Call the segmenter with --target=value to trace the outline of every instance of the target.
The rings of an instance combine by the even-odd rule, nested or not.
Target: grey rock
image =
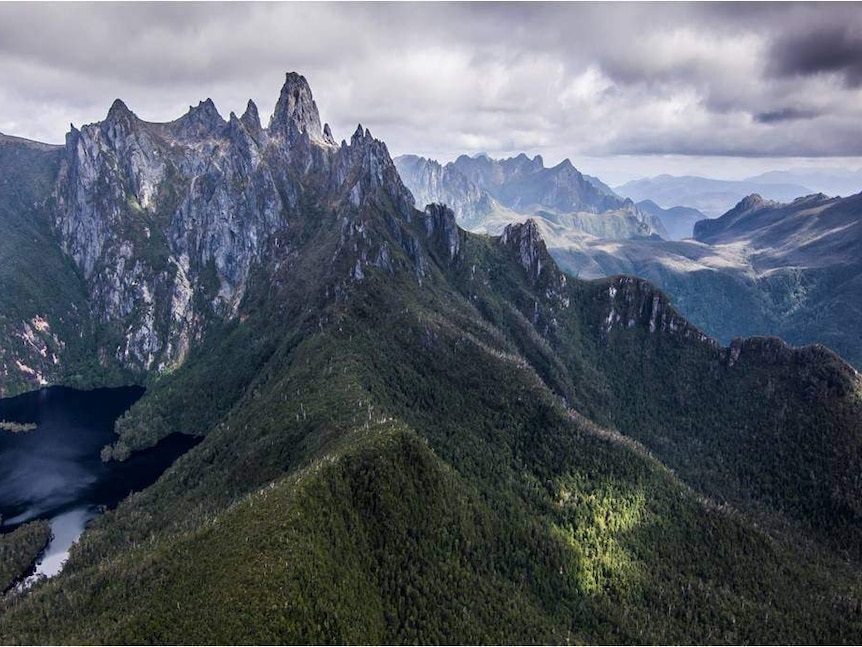
[[[146,123],[117,99],[104,121],[69,132],[55,190],[56,204],[54,223],[64,251],[72,257],[84,276],[94,318],[122,332],[116,347],[104,349],[129,369],[166,371],[180,365],[208,322],[236,318],[253,268],[264,263],[279,232],[289,230],[299,214],[305,193],[338,197],[331,206],[355,224],[385,203],[406,219],[412,218],[413,198],[401,181],[385,145],[360,126],[349,143],[336,147],[330,128],[321,129],[316,105],[304,77],[291,72],[286,78],[269,128],[262,130],[256,106],[250,101],[243,116],[224,121],[211,100],[203,101],[178,120],[168,123]],[[360,255],[351,273],[356,280],[363,279],[363,262],[393,267],[388,251],[362,248],[362,227],[357,223],[355,238],[345,242],[343,252]],[[418,275],[424,275],[424,259],[416,260]]]

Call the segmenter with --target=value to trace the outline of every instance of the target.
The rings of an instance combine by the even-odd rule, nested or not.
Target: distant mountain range
[[[663,220],[666,215],[676,231],[679,227],[677,215],[654,206],[642,209],[631,200],[617,195],[598,179],[583,175],[567,160],[551,168],[546,168],[540,155],[531,159],[522,154],[512,158],[496,160],[484,155],[470,157],[463,155],[444,166],[434,160],[408,155],[395,158],[395,164],[405,184],[413,192],[418,204],[437,202],[449,205],[455,213],[459,224],[472,231],[498,234],[508,223],[524,221],[527,216],[535,216],[556,226],[559,233],[588,234],[604,238],[668,237]]]
[[[419,203],[442,202],[451,205],[463,227],[482,233],[499,234],[507,224],[532,216],[553,257],[568,273],[583,278],[601,278],[624,273],[645,278],[659,285],[689,319],[726,344],[736,336],[777,335],[799,344],[821,342],[835,349],[856,366],[862,366],[862,316],[856,303],[862,303],[862,239],[858,196],[839,200],[818,193],[784,202],[772,201],[755,194],[737,201],[723,217],[709,221],[699,210],[686,207],[661,208],[649,199],[636,203],[613,192],[597,178],[588,179],[567,162],[546,170],[540,159],[522,155],[506,160],[461,157],[447,165],[411,156],[395,159],[397,169]],[[751,188],[750,182],[729,183],[701,178],[664,178],[668,185],[727,191]],[[771,184],[779,196],[805,188]],[[561,213],[568,204],[581,211]]]
[[[718,180],[704,177],[663,175],[631,181],[615,188],[616,192],[637,201],[650,200],[663,207],[682,205],[695,208],[711,217],[719,216],[734,206],[738,202],[748,195],[757,194],[765,198],[782,202],[790,202],[799,197],[820,192],[833,196],[848,196],[862,192],[862,170],[855,171],[835,168],[831,169],[796,169],[768,172],[739,181]]]
[[[862,367],[862,195],[834,199],[818,193],[787,203],[770,202],[756,195],[746,198],[719,219],[698,222],[694,239],[675,242],[659,240],[585,240],[580,244],[551,250],[561,267],[578,276],[589,277],[629,274],[649,279],[667,292],[674,304],[696,324],[725,343],[738,336],[776,335],[796,344],[819,342],[832,347],[857,367]]]
[[[746,181],[762,184],[792,184],[803,185],[811,188],[812,192],[820,192],[832,196],[849,196],[862,192],[862,169],[856,170],[851,170],[839,168],[825,168],[823,169],[793,169],[781,171],[771,171],[750,178]]]
[[[800,196],[814,193],[808,187],[793,183],[783,184],[749,181],[729,181],[693,176],[681,176],[661,175],[656,177],[630,181],[613,189],[619,194],[628,196],[636,201],[649,200],[664,208],[682,205],[696,209],[710,217],[719,216],[731,208],[744,197],[751,194],[760,194],[767,198],[782,201],[790,201]]]

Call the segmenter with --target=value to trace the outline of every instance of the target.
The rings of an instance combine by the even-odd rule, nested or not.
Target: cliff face
[[[451,164],[443,166],[437,161],[411,155],[405,155],[395,159],[396,166],[404,182],[414,195],[417,206],[435,203],[445,204],[452,209],[461,225],[468,230],[480,230],[487,219],[506,211],[488,192],[474,183]]]
[[[235,318],[252,268],[270,254],[279,231],[289,229],[307,194],[334,196],[344,207],[360,210],[365,202],[386,195],[403,215],[409,214],[413,200],[400,181],[384,144],[359,127],[349,143],[336,144],[327,125],[324,129],[305,78],[291,72],[287,77],[269,127],[263,129],[253,102],[239,119],[233,112],[226,122],[208,99],[174,122],[159,124],[139,120],[119,99],[111,108],[105,121],[70,132],[57,182],[55,224],[63,250],[73,258],[85,278],[92,315],[114,333],[113,347],[103,349],[128,369],[165,371],[180,365],[209,320]]]
[[[618,239],[647,237],[654,234],[667,236],[659,217],[640,209],[630,201],[617,196],[595,179],[587,179],[567,160],[552,168],[545,168],[542,158],[538,156],[531,160],[522,154],[514,158],[495,160],[483,155],[471,158],[464,155],[444,166],[435,161],[412,155],[397,157],[395,163],[405,183],[415,196],[417,204],[441,203],[450,206],[462,227],[478,233],[500,234],[507,224],[523,221],[526,215],[553,225],[555,238],[591,236]]]

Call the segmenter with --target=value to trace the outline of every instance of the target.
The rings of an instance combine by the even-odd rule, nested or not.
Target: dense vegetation
[[[633,275],[645,278],[667,292],[677,309],[704,331],[727,345],[736,337],[777,336],[794,345],[821,343],[858,368],[862,367],[862,333],[858,324],[862,319],[862,254],[862,196],[832,199],[814,195],[786,204],[759,204],[751,197],[719,219],[701,222],[696,241],[629,240],[608,245],[600,241],[568,246],[559,243],[550,251],[562,268],[574,275],[593,276]]]
[[[862,636],[858,555],[858,506],[859,380],[850,369],[826,351],[794,352],[775,342],[751,341],[736,355],[682,331],[649,330],[658,293],[640,282],[611,302],[608,283],[566,283],[541,246],[513,235],[511,244],[459,232],[460,250],[452,259],[446,238],[416,215],[413,225],[384,215],[387,211],[342,214],[310,199],[304,221],[282,240],[284,265],[255,279],[237,321],[211,333],[181,369],[160,379],[124,419],[113,455],[121,457],[175,430],[207,436],[156,483],[91,524],[61,576],[10,602],[0,615],[2,642],[242,643],[407,642],[858,642]],[[361,281],[351,273],[363,244],[393,250],[391,268],[368,266]],[[339,235],[352,217],[361,236],[353,248]],[[623,311],[623,326],[603,329],[611,303]]]
[[[5,592],[17,581],[27,575],[35,564],[38,557],[48,544],[51,534],[50,525],[44,521],[34,521],[18,527],[14,531],[0,535],[0,591]]]
[[[13,395],[40,386],[40,380],[85,388],[123,380],[125,376],[99,356],[96,343],[97,325],[92,321],[83,281],[72,260],[64,254],[52,226],[53,186],[62,156],[62,149],[11,138],[0,143],[0,285],[0,365],[8,367],[23,365],[25,369],[0,370],[0,396]]]

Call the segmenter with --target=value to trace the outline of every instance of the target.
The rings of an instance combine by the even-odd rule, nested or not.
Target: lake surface
[[[49,519],[54,537],[37,566],[37,572],[50,577],[59,572],[72,544],[79,537],[87,522],[106,508],[112,508],[132,492],[141,490],[153,483],[177,457],[195,445],[200,439],[174,433],[152,448],[135,453],[127,461],[102,463],[100,454],[103,447],[115,440],[114,421],[145,393],[141,386],[82,391],[61,387],[52,387],[12,398],[0,399],[0,421],[37,424],[36,430],[14,433],[0,429],[0,514],[4,533],[32,519]]]

